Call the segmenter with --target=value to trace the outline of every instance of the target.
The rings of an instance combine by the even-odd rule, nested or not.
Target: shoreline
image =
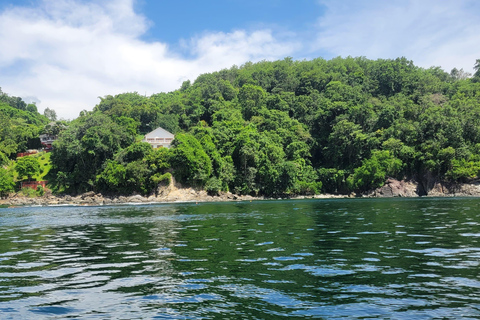
[[[123,196],[109,196],[93,192],[89,192],[75,196],[67,195],[55,195],[48,193],[42,196],[32,198],[18,194],[13,194],[5,199],[0,199],[0,205],[13,207],[30,206],[94,206],[117,205],[148,205],[172,203],[214,202],[237,201],[276,200],[329,199],[373,198],[416,197],[480,197],[480,180],[467,183],[457,183],[435,182],[425,185],[412,180],[402,180],[388,179],[383,187],[360,194],[333,194],[305,195],[275,198],[263,197],[256,197],[248,195],[237,195],[226,191],[216,196],[209,195],[203,190],[196,190],[192,188],[172,187],[156,196],[143,196],[139,195]]]
[[[218,196],[213,196],[207,195],[205,191],[200,191],[195,194],[188,190],[181,196],[146,197],[138,195],[128,196],[106,196],[96,193],[92,195],[88,193],[73,197],[68,195],[52,195],[33,197],[32,198],[16,194],[5,199],[0,199],[0,206],[17,207],[21,207],[25,206],[30,207],[34,206],[37,207],[88,206],[108,206],[123,205],[127,206],[132,205],[150,205],[180,203],[219,202],[251,201],[270,200],[283,200],[318,199],[353,198],[346,195],[334,195],[328,194],[305,196],[297,196],[289,198],[275,198],[234,195],[230,193],[225,193]]]

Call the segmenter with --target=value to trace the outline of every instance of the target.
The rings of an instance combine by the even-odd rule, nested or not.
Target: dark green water
[[[0,209],[0,319],[266,319],[289,318],[347,319],[480,319],[480,199],[354,199],[346,200],[285,201],[108,207],[64,207]]]

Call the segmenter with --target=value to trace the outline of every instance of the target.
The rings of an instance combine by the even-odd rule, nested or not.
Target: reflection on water
[[[480,280],[479,276],[480,246],[480,199],[355,199],[351,200],[273,201],[240,203],[176,204],[148,206],[96,207],[63,207],[0,209],[0,315],[2,319],[61,319],[65,318],[104,319],[165,318],[180,319],[256,319],[288,317],[338,319],[344,318],[443,319],[472,319],[480,317]]]

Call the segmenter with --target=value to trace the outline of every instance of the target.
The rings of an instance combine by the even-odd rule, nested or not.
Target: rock
[[[402,180],[402,181],[390,178],[386,181],[385,185],[375,190],[371,196],[378,197],[414,197],[418,196],[417,189],[419,188],[415,182]]]
[[[133,203],[142,202],[146,202],[147,200],[147,199],[139,195],[133,195],[135,196],[128,197],[126,202]]]
[[[95,196],[95,192],[91,191],[89,192],[87,192],[81,195],[81,198],[84,199],[86,198]]]
[[[168,183],[163,182],[158,185],[157,190],[157,197],[162,198],[162,197],[166,197],[175,189],[174,184],[171,179]]]
[[[158,188],[157,196],[152,195],[148,197],[144,197],[140,195],[109,197],[93,192],[89,192],[73,197],[69,195],[63,195],[55,196],[50,193],[43,196],[43,197],[31,198],[26,197],[20,194],[11,194],[5,199],[0,201],[0,204],[9,206],[42,205],[74,204],[79,205],[105,205],[112,204],[157,202],[172,201],[249,201],[263,199],[262,197],[254,197],[247,195],[236,195],[229,192],[220,192],[218,196],[211,196],[204,190],[195,190],[191,188],[184,188],[170,181],[170,183]],[[426,181],[422,182],[391,179],[387,179],[385,186],[361,195],[364,197],[414,197],[426,195],[440,197],[465,196],[475,196],[480,197],[480,179],[466,183],[456,183],[436,181],[430,176],[425,176]],[[320,199],[339,198],[344,198],[358,196],[354,194],[342,195],[321,194],[309,196],[308,198]],[[300,196],[294,198],[303,199],[307,196]]]
[[[235,196],[230,192],[227,192],[223,194],[225,199],[234,199]]]
[[[450,195],[455,196],[474,196],[479,197],[480,195],[480,182],[479,180],[475,180],[468,183],[462,183],[448,184],[444,186],[444,188],[448,188]]]
[[[427,195],[431,197],[445,196],[451,193],[448,187],[442,183],[438,182],[434,182],[432,183],[431,184],[431,189],[429,189]]]
[[[91,204],[95,203],[95,199],[92,197],[86,197],[80,202],[86,204]]]

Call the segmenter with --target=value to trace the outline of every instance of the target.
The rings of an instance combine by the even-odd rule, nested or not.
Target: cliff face
[[[422,196],[437,197],[454,196],[458,197],[469,196],[480,197],[480,180],[467,183],[453,183],[438,181],[427,179],[424,183],[411,180],[407,181],[403,180],[401,181],[389,178],[385,185],[364,195],[368,197],[415,197]]]
[[[419,189],[419,185],[415,182],[411,181],[403,181],[405,180],[400,181],[393,179],[389,178],[384,186],[377,189],[372,192],[367,194],[367,196],[376,197],[416,197],[420,195]]]

